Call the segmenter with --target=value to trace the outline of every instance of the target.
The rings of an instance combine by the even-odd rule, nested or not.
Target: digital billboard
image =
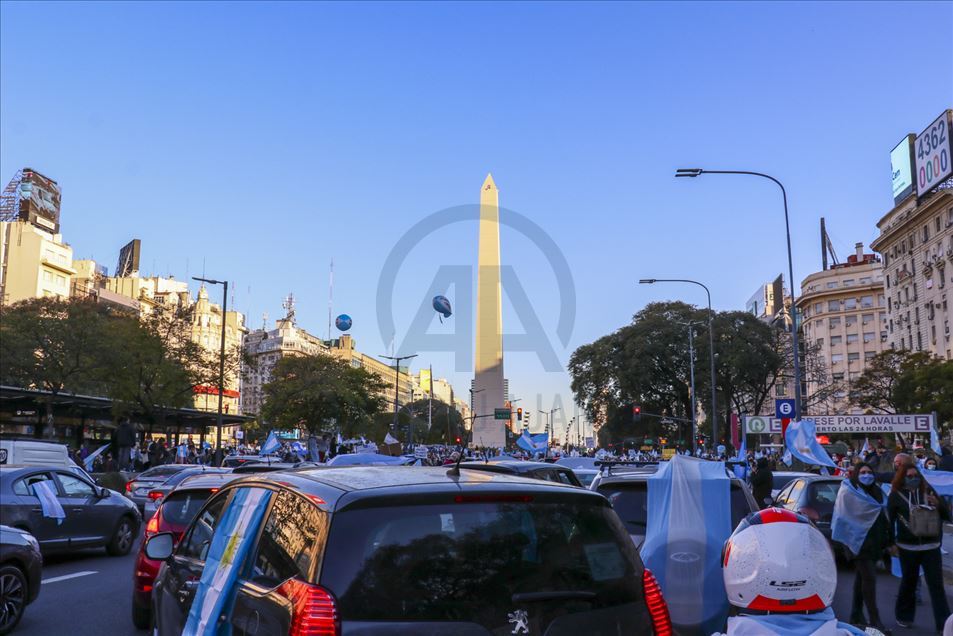
[[[951,125],[953,125],[953,110],[948,109],[933,122],[916,138],[915,147],[915,171],[918,198],[921,198],[953,174],[953,162],[951,158],[953,147],[951,143]]]
[[[61,192],[57,182],[29,168],[23,168],[22,177],[18,187],[19,211],[19,219],[28,222],[49,232],[58,233],[59,229]]]
[[[892,188],[894,204],[897,205],[912,194],[914,189],[913,172],[915,135],[909,134],[902,139],[894,148],[890,154],[892,181]]]
[[[116,277],[125,277],[131,275],[139,270],[140,256],[140,249],[141,243],[139,239],[133,239],[120,250],[118,261],[115,274]]]

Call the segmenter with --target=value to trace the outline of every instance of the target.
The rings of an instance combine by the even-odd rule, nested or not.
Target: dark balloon
[[[433,298],[432,306],[438,313],[442,314],[443,318],[449,318],[452,314],[450,301],[445,296],[439,295]]]
[[[335,323],[336,327],[341,331],[346,331],[350,329],[352,325],[352,320],[350,316],[346,314],[341,314],[336,318]]]

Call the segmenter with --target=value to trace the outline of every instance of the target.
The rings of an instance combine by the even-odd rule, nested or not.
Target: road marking
[[[45,584],[53,583],[89,575],[96,574],[96,571],[81,571],[81,572],[44,579],[40,583]]]

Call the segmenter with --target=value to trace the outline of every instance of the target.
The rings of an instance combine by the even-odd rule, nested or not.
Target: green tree
[[[873,358],[852,388],[850,398],[852,403],[861,408],[880,413],[937,413],[939,422],[949,424],[953,419],[953,361],[937,358],[926,352],[914,352],[892,349],[882,352]]]
[[[92,391],[106,374],[107,359],[103,354],[107,345],[104,328],[109,320],[109,310],[91,300],[75,299],[40,298],[27,300],[0,309],[0,377],[4,384],[47,391],[48,395],[45,401],[45,432],[52,433],[53,404],[59,394]],[[37,435],[43,435],[44,429],[42,422]]]
[[[355,368],[345,361],[324,355],[292,356],[281,358],[272,370],[272,380],[263,387],[262,419],[272,427],[291,428],[302,426],[314,435],[338,427],[346,438],[368,433],[376,415],[385,407],[385,399],[380,395],[386,386],[377,376],[362,368]]]

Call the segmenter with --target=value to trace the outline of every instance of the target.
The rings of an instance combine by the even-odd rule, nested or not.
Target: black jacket
[[[908,526],[910,511],[906,491],[892,491],[889,496],[887,510],[896,534],[896,542],[911,545],[919,545],[933,543],[942,541],[942,531],[935,537],[917,537],[911,533]],[[947,521],[951,520],[950,510],[942,498],[937,497],[939,510],[941,519]],[[912,495],[913,503],[917,503],[916,495]],[[920,503],[926,503],[925,498]]]
[[[762,509],[766,507],[765,498],[770,499],[773,483],[773,474],[771,470],[766,468],[760,468],[751,475],[750,482],[752,494],[758,506]]]

